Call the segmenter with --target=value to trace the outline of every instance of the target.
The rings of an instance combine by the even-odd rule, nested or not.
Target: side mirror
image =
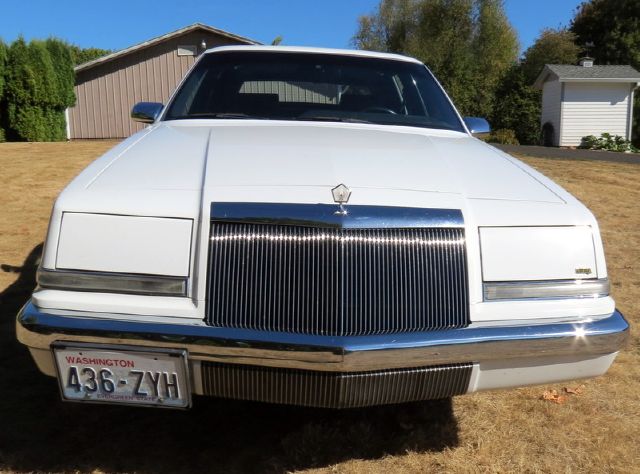
[[[160,103],[150,102],[138,102],[133,108],[131,112],[131,118],[135,121],[145,123],[153,123],[159,116],[164,106],[164,105]]]
[[[491,128],[489,124],[486,119],[478,117],[465,117],[464,121],[469,131],[473,136],[477,137],[487,135],[491,133]]]

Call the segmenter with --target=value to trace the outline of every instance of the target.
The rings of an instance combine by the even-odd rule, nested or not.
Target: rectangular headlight
[[[189,275],[193,224],[191,219],[96,214],[69,212],[64,212],[61,224],[56,255],[55,268],[73,271],[152,275],[161,275],[185,277]]]
[[[487,282],[536,281],[594,279],[599,275],[596,263],[592,228],[587,226],[549,227],[479,227],[481,245],[483,280]]]
[[[53,289],[77,291],[109,292],[116,293],[163,296],[187,296],[187,277],[156,276],[116,273],[110,273],[83,271],[51,270],[40,268],[37,273],[37,282],[40,287]]]
[[[591,298],[609,296],[609,281],[606,279],[599,279],[563,280],[547,281],[526,281],[504,282],[484,282],[483,287],[484,301],[499,300],[538,299],[573,298]]]

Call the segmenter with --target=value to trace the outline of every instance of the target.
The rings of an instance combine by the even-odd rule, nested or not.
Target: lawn
[[[80,169],[115,143],[98,141],[45,144],[0,144],[1,191],[0,196],[0,396],[0,471],[174,472],[178,471],[275,472],[315,469],[326,472],[638,472],[640,464],[640,337],[632,327],[632,341],[607,374],[599,379],[476,394],[442,401],[346,411],[329,411],[200,398],[190,412],[167,411],[136,408],[64,404],[59,401],[56,381],[38,373],[26,350],[15,341],[14,317],[34,286],[34,274],[52,203],[57,193]],[[601,224],[612,286],[618,306],[635,327],[640,319],[640,165],[528,158],[524,160],[560,183],[592,209]],[[562,394],[566,389],[580,388],[560,404],[540,399],[544,391],[555,390]]]

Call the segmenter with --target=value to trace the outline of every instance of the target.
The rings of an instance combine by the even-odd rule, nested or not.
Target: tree
[[[474,44],[475,81],[477,85],[474,100],[469,109],[469,114],[489,117],[494,107],[496,88],[519,54],[519,46],[516,33],[509,23],[504,11],[503,1],[487,0],[478,2],[477,35]]]
[[[583,2],[578,8],[570,27],[572,32],[576,35],[578,44],[587,49],[587,44],[594,43],[588,49],[590,54],[594,57],[599,64],[629,64],[640,70],[640,3],[636,0],[594,0],[587,2]]]
[[[640,71],[640,2],[636,0],[593,0],[583,3],[579,6],[570,28],[577,38],[577,43],[587,52],[595,58],[597,64],[629,64]],[[634,143],[640,146],[640,94],[636,94],[634,110]]]
[[[54,73],[54,69],[47,51],[42,42],[33,41],[28,45],[22,38],[18,38],[10,47],[8,53],[8,66],[6,100],[7,104],[8,133],[10,138],[31,141],[44,141],[49,140],[48,120],[44,111],[50,106],[54,89],[51,78]]]
[[[375,12],[359,18],[359,27],[352,41],[357,48],[401,53],[416,57],[426,63],[436,75],[463,114],[490,116],[494,101],[494,91],[501,77],[516,59],[518,50],[517,38],[505,15],[502,0],[382,0]]]
[[[432,70],[463,115],[470,115],[475,94],[477,90],[477,85],[474,81],[475,76],[472,37],[474,32],[473,5],[472,0],[453,0],[449,1],[431,0],[423,0],[419,2],[417,13],[417,29],[406,38],[407,51],[403,51],[423,61]]]
[[[95,48],[82,49],[55,38],[50,38],[44,41],[34,40],[27,43],[21,36],[7,48],[0,40],[0,142],[6,137],[13,140],[42,141],[66,140],[65,109],[76,104],[74,89],[75,79],[74,66],[77,61],[83,62],[110,52]]]
[[[0,102],[2,99],[4,90],[5,82],[6,69],[7,55],[7,49],[5,43],[0,39]]]
[[[575,44],[576,37],[574,33],[565,28],[553,29],[548,28],[542,30],[539,37],[536,40],[524,53],[522,63],[523,72],[528,85],[532,85],[542,70],[545,64],[576,64],[580,53],[580,47]]]
[[[5,141],[5,132],[6,122],[4,100],[4,93],[6,77],[7,49],[5,43],[0,39],[0,142]]]
[[[522,144],[539,144],[540,135],[541,93],[530,85],[520,64],[514,64],[504,77],[496,91],[497,96],[501,98],[496,103],[493,111],[492,122],[494,129],[510,129],[514,131],[518,140]]]
[[[74,45],[68,45],[68,46],[74,66],[76,66],[93,60],[111,53],[113,51],[104,49],[96,48],[82,48],[78,46]]]
[[[54,106],[58,108],[65,109],[74,105],[76,100],[74,92],[75,78],[73,58],[68,43],[55,38],[50,38],[46,40],[45,45],[48,51],[55,69],[55,84],[56,92]]]
[[[509,72],[503,78],[495,92],[500,99],[494,108],[491,122],[495,129],[504,128],[513,130],[521,144],[537,144],[540,140],[541,93],[532,87],[535,80],[543,68],[545,64],[575,64],[581,49],[574,43],[575,35],[566,29],[559,29],[543,29],[534,44],[525,51],[520,62],[513,65]]]
[[[28,45],[23,38],[19,38],[9,47],[7,59],[6,89],[3,109],[6,108],[7,134],[10,139],[33,141],[47,141],[64,140],[66,136],[64,110],[75,102],[73,88],[74,80],[71,56],[64,42],[52,39],[46,41],[32,40]]]
[[[358,21],[359,25],[358,30],[352,39],[353,44],[360,49],[400,53],[408,51],[407,39],[415,33],[418,21],[417,15],[420,2],[415,0],[382,0],[373,14],[361,16]]]
[[[7,125],[7,137],[11,139],[17,139],[21,138],[21,132],[23,127],[24,115],[31,115],[30,105],[33,101],[33,92],[36,88],[37,80],[35,76],[35,72],[30,65],[30,61],[28,47],[24,39],[20,37],[12,43],[8,50],[5,99],[6,103]],[[43,130],[35,130],[34,135],[45,132]],[[34,128],[39,128],[39,122]]]

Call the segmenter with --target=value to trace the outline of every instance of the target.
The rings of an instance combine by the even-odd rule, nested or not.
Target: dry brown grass
[[[13,325],[14,313],[33,287],[33,265],[45,231],[53,197],[66,182],[91,159],[114,144],[107,142],[75,142],[58,144],[0,144],[0,167],[3,179],[0,200],[0,262],[5,270],[17,269],[20,273],[0,272],[0,384],[0,470],[17,471],[138,471],[142,472],[203,470],[227,472],[309,470],[336,472],[640,472],[640,343],[637,330],[632,330],[632,342],[606,376],[589,381],[475,394],[444,401],[338,412],[198,398],[192,411],[186,413],[103,406],[82,406],[59,403],[55,381],[38,374],[24,349],[15,343]],[[593,210],[601,223],[615,299],[620,309],[637,326],[640,295],[640,165],[564,161],[524,158],[529,163],[567,188]],[[579,385],[584,382],[583,393],[569,397],[563,405],[539,400],[542,391]]]
[[[116,141],[86,141],[81,142],[47,143],[0,143],[0,150],[0,231],[0,263],[19,267],[33,248],[44,239],[51,210],[54,199],[68,181],[98,156],[115,145]],[[0,291],[16,280],[17,274],[9,272],[0,272]]]

